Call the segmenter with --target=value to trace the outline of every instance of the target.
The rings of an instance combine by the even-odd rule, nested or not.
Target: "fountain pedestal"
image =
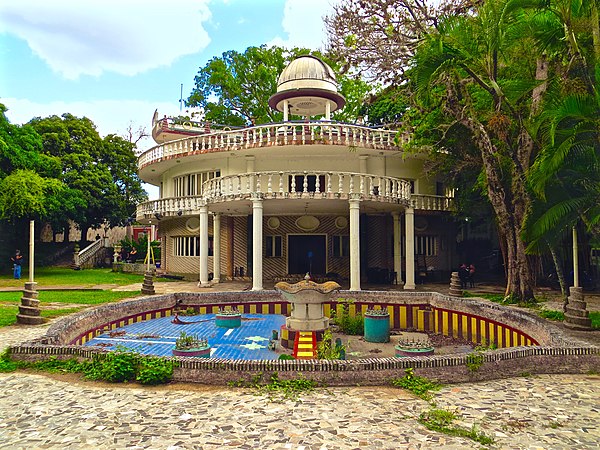
[[[322,332],[329,327],[329,318],[325,317],[323,309],[323,305],[334,293],[338,291],[341,287],[338,283],[331,281],[320,284],[310,281],[308,273],[304,280],[294,284],[289,284],[285,282],[280,282],[275,285],[275,290],[281,293],[284,298],[291,303],[291,314],[286,320],[285,328],[293,335],[297,332],[303,331],[318,332],[316,337],[322,336]],[[283,341],[282,345],[286,346]]]

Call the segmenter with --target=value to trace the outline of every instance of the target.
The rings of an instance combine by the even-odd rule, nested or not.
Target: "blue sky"
[[[0,101],[8,107],[7,117],[14,124],[24,123],[36,116],[44,117],[68,112],[78,116],[87,116],[95,123],[101,135],[112,133],[123,135],[131,123],[134,129],[144,125],[149,132],[153,110],[158,109],[160,115],[178,114],[181,83],[184,99],[190,94],[195,74],[211,58],[231,49],[242,51],[252,45],[304,46],[315,49],[324,47],[325,38],[322,17],[331,11],[331,0],[5,0],[1,0],[0,8]],[[146,141],[140,144],[140,151],[148,148],[154,143]]]

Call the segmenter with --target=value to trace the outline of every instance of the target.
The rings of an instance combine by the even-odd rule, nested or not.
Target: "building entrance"
[[[288,274],[303,274],[307,273],[323,275],[326,273],[326,235],[288,235]]]

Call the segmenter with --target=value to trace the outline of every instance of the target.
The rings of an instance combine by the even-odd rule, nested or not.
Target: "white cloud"
[[[26,41],[33,52],[47,63],[55,71],[72,80],[84,74],[98,76],[105,72],[114,72],[126,75],[132,75],[161,66],[167,66],[179,57],[201,51],[209,44],[210,39],[202,24],[212,18],[208,6],[209,0],[170,0],[166,2],[150,2],[143,0],[21,0],[17,1],[2,1],[0,8],[0,32],[14,35]]]
[[[325,45],[325,28],[323,17],[332,12],[332,4],[336,3],[336,0],[287,0],[284,7],[284,14],[282,22],[282,26],[285,33],[287,33],[287,39],[277,36],[270,41],[267,45],[274,45],[286,47],[305,47],[313,49],[322,49]]]

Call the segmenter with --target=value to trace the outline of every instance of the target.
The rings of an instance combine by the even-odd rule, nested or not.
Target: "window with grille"
[[[415,237],[415,255],[433,256],[437,256],[438,241],[438,237],[430,235],[419,235]]]
[[[266,257],[282,257],[282,236],[278,235],[269,235],[265,237],[265,241],[266,245],[265,249]]]
[[[337,235],[332,237],[333,239],[333,257],[349,257],[349,235]]]
[[[199,236],[179,236],[177,237],[173,237],[174,251],[174,256],[185,256],[196,257],[200,255],[200,241]],[[213,237],[209,235],[208,240],[208,256],[213,256]]]
[[[202,184],[207,181],[214,178],[220,177],[220,170],[216,170],[212,171],[208,171],[180,176],[173,179],[174,185],[174,196],[179,197],[201,195],[202,193]]]

